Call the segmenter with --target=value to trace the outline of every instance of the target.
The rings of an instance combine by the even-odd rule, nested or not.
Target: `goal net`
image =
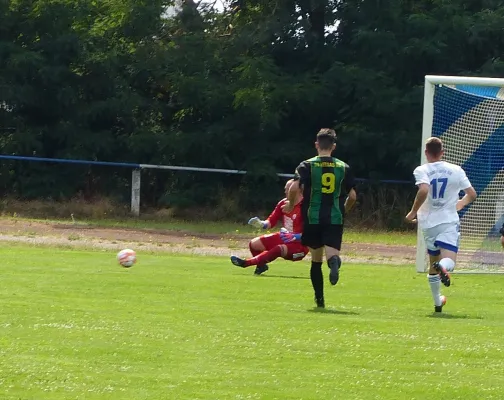
[[[462,166],[478,195],[476,201],[458,213],[461,219],[460,229],[461,235],[456,271],[461,272],[504,272],[504,251],[501,247],[499,230],[504,221],[504,79],[437,76],[425,76],[423,125],[421,155],[421,163],[426,162],[424,152],[424,143],[429,136],[439,137],[443,141],[445,149],[444,160]],[[419,230],[417,248],[417,271],[422,272],[428,268],[428,260],[422,235]]]

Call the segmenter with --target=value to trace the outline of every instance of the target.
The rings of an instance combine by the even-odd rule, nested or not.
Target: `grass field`
[[[95,227],[144,229],[165,230],[175,232],[184,232],[194,234],[235,235],[246,237],[257,234],[260,232],[245,223],[237,223],[222,221],[217,223],[213,223],[206,221],[188,221],[173,219],[165,221],[158,221],[149,219],[135,218],[125,218],[121,220],[101,219],[76,221],[76,225],[83,225]],[[344,239],[346,243],[377,243],[385,245],[403,245],[412,246],[416,245],[417,238],[416,231],[400,232],[389,232],[352,228],[345,228]],[[53,224],[67,224],[75,222],[69,219],[64,220],[60,219],[53,219],[47,220],[2,216],[0,220],[10,221],[33,222],[39,222]]]
[[[425,275],[416,274],[413,268],[344,264],[340,283],[335,287],[326,286],[326,312],[314,310],[307,263],[275,262],[265,277],[253,277],[252,271],[232,267],[226,258],[196,258],[163,254],[139,254],[139,263],[131,269],[123,269],[115,264],[114,254],[102,251],[85,251],[3,245],[1,249],[0,399],[277,399],[502,399],[504,395],[504,306],[503,276],[456,276],[454,285],[445,291],[449,301],[442,315],[435,315]]]

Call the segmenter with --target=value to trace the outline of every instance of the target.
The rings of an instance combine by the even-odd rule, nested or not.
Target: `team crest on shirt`
[[[293,232],[293,228],[294,224],[293,223],[293,219],[288,217],[284,217],[284,226],[289,232]]]
[[[293,220],[295,220],[297,216],[296,214],[293,214],[292,217]]]

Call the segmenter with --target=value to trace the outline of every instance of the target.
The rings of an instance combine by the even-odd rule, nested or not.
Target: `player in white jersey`
[[[435,305],[435,312],[441,312],[443,306],[446,302],[446,297],[440,294],[440,282],[447,286],[451,284],[450,272],[454,270],[459,243],[459,211],[476,199],[476,193],[465,173],[461,167],[441,160],[444,153],[442,141],[438,138],[432,137],[426,141],[425,154],[428,162],[418,167],[414,171],[415,183],[418,187],[418,191],[410,212],[405,216],[408,223],[417,221],[423,233],[430,262],[428,279]],[[462,189],[465,193],[464,197],[459,200],[459,193]]]

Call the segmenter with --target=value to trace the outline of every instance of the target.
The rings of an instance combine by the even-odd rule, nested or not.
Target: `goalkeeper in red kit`
[[[281,200],[267,219],[263,221],[259,217],[254,217],[249,220],[247,224],[263,229],[269,229],[275,227],[280,220],[283,226],[279,232],[263,235],[252,239],[249,243],[249,247],[252,257],[247,259],[242,259],[236,256],[231,256],[231,262],[236,266],[243,268],[256,265],[254,275],[260,275],[269,269],[267,264],[280,257],[287,260],[296,261],[302,260],[309,252],[308,248],[302,245],[300,241],[303,227],[303,222],[301,210],[302,196],[301,191],[298,191],[294,207],[291,212],[285,213],[281,210],[287,200],[286,198]],[[285,193],[288,193],[293,180],[289,180],[285,186]]]

